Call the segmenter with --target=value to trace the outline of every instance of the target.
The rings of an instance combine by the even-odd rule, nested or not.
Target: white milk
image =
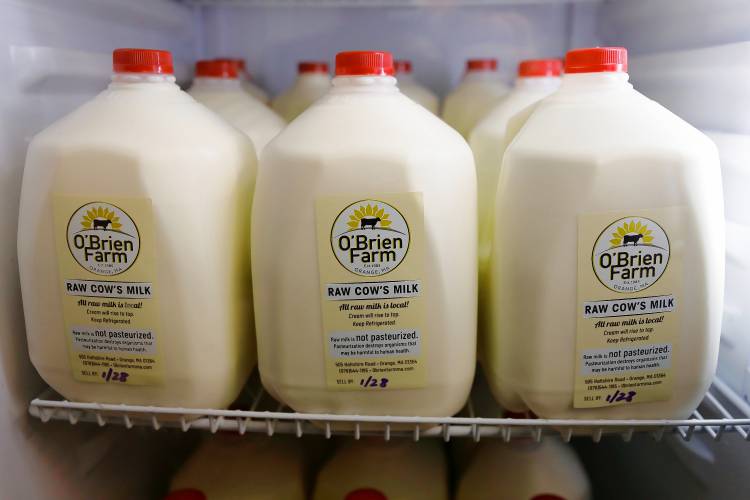
[[[396,439],[386,442],[381,437],[345,441],[318,473],[314,489],[313,500],[410,500],[417,497],[433,500],[448,500],[449,495],[447,462],[441,441],[428,439],[417,442],[405,439]]]
[[[292,87],[275,98],[270,106],[288,122],[290,122],[331,89],[331,80],[329,75],[328,64],[324,62],[307,62],[298,63],[298,76]]]
[[[471,150],[458,134],[398,91],[389,53],[375,52],[339,53],[332,90],[289,125],[264,151],[251,228],[258,244],[252,247],[255,307],[259,337],[261,379],[266,387],[296,411],[404,415],[452,415],[463,406],[471,386],[475,362],[476,300],[476,186]]]
[[[192,96],[250,137],[259,155],[267,143],[284,128],[285,122],[280,116],[257,100],[247,95],[242,89],[235,64],[224,61],[199,61],[196,65],[196,78],[187,92]]]
[[[556,91],[559,87],[562,62],[556,59],[522,61],[519,66],[518,77],[513,88],[477,125],[470,134],[469,142],[473,151],[477,170],[478,202],[480,274],[486,266],[492,237],[491,230],[491,215],[494,210],[494,201],[503,153],[506,146],[506,128],[511,117],[526,107]]]
[[[542,418],[686,418],[699,403],[714,376],[721,324],[724,265],[724,224],[720,173],[716,149],[711,140],[664,108],[635,91],[627,81],[625,48],[572,50],[566,58],[566,73],[560,90],[511,122],[511,133],[516,135],[505,154],[498,187],[491,264],[492,331],[485,354],[485,367],[492,390],[506,409],[520,411],[527,407]]]
[[[395,69],[398,80],[398,86],[401,93],[405,95],[435,114],[438,114],[439,106],[439,99],[432,91],[418,83],[414,77],[412,71],[412,62],[405,60],[397,60],[394,64]]]
[[[510,89],[500,78],[497,68],[497,59],[474,59],[467,61],[467,70],[460,84],[445,99],[442,112],[442,118],[462,135],[467,138],[476,125]]]
[[[254,436],[218,433],[205,440],[186,461],[172,479],[169,493],[165,500],[260,500],[303,500],[307,499],[309,460],[302,441],[298,439],[275,436],[271,438]]]
[[[491,498],[499,498],[531,500],[587,500],[591,497],[589,481],[582,464],[573,450],[554,437],[545,437],[540,443],[518,439],[506,443],[499,439],[487,439],[481,441],[473,452],[468,467],[461,475],[455,496],[456,500],[481,500]]]
[[[226,407],[236,397],[256,361],[252,327],[250,272],[247,260],[249,212],[256,169],[255,151],[248,139],[176,87],[169,52],[121,48],[114,53],[115,73],[107,90],[33,138],[27,157],[20,203],[18,253],[30,356],[39,373],[51,386],[69,400],[193,407]]]

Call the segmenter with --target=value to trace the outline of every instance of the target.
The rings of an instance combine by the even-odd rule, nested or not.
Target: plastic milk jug
[[[439,99],[432,91],[418,83],[413,75],[413,67],[411,61],[405,60],[397,60],[393,63],[398,81],[398,85],[400,92],[423,106],[434,114],[438,114],[439,104]]]
[[[329,74],[328,64],[324,62],[303,61],[298,64],[298,76],[293,86],[272,101],[272,108],[288,122],[290,122],[331,89],[331,82]]]

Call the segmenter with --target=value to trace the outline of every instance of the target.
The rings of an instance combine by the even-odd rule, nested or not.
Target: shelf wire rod
[[[600,443],[602,436],[603,432],[603,428],[597,428],[593,434],[592,437],[592,441],[597,444]]]
[[[129,415],[127,413],[123,413],[122,418],[123,416],[123,421],[126,428],[127,429],[131,429],[133,426],[132,420],[131,420]]]
[[[68,420],[71,425],[76,425],[79,419],[78,413],[74,410],[69,410],[68,413]]]
[[[507,443],[511,441],[512,435],[512,427],[510,426],[506,426],[502,428],[501,433],[503,440]]]
[[[697,430],[704,430],[713,440],[717,440],[717,436],[718,434],[714,426],[698,426],[701,427]],[[696,420],[700,421],[704,421],[705,419],[699,411],[700,410],[696,410],[692,413]]]
[[[241,419],[237,419],[238,428],[238,432],[241,436],[245,434],[247,430],[248,423],[250,422],[250,418],[239,418]]]
[[[43,423],[47,423],[53,417],[57,410],[56,408],[41,408],[40,411],[40,418]]]
[[[360,424],[359,422],[355,422],[354,431],[354,438],[355,440],[359,440],[361,436],[361,431]]]
[[[451,436],[451,428],[449,424],[444,423],[443,425],[442,423],[442,429],[443,439],[445,443],[450,442]]]
[[[326,421],[325,424],[325,437],[326,439],[330,439],[332,434],[331,431],[331,425],[330,421]]]
[[[471,419],[475,419],[476,415],[472,399],[470,397],[467,402],[467,406],[466,407],[468,412]],[[478,442],[480,438],[477,427],[477,423],[471,423],[471,434],[474,441]]]
[[[187,419],[185,415],[180,416],[180,427],[183,432],[187,432],[190,428],[192,422]]]
[[[301,420],[297,419],[295,420],[296,432],[296,437],[300,439],[303,435],[302,423]]]
[[[253,399],[250,407],[250,411],[256,411],[256,410],[260,403],[263,397],[265,391],[263,387],[261,386],[257,394]]]
[[[386,442],[390,441],[391,437],[391,424],[388,422],[386,422],[385,427],[384,435],[384,439]]]
[[[723,406],[713,394],[710,391],[706,393],[705,398],[722,416],[724,418],[730,419],[734,418],[730,412]],[[733,427],[743,439],[748,440],[749,434],[739,425],[735,425],[731,427]],[[721,426],[719,429],[717,440],[723,432],[726,426]]]
[[[572,427],[568,427],[564,432],[561,432],[564,442],[568,443],[571,441],[572,437],[573,431]]]
[[[634,432],[634,428],[630,427],[622,436],[624,442],[628,443],[632,441],[632,439]]]
[[[533,435],[534,441],[538,443],[541,442],[542,438],[542,428],[540,427],[534,427],[533,430]]]
[[[420,428],[419,424],[416,424],[414,428],[413,437],[414,442],[418,442],[420,439]]]
[[[666,427],[662,426],[663,427],[660,427],[655,431],[651,434],[656,442],[660,442],[663,438],[663,437]]]
[[[220,416],[216,417],[209,417],[210,427],[210,431],[213,435],[217,432],[224,420],[224,416]]]
[[[96,420],[99,427],[103,427],[106,425],[106,421],[103,417],[101,413],[102,412],[96,411],[95,414]]]
[[[266,418],[266,423],[267,435],[270,437],[274,435],[277,419]],[[275,413],[280,413],[284,408],[284,403],[279,403],[276,408]]]
[[[151,419],[152,426],[154,430],[158,431],[161,427],[156,415],[154,414],[152,414]]]

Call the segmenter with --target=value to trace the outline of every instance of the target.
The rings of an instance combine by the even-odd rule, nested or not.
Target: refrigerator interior
[[[18,204],[25,152],[31,136],[105,88],[110,74],[110,52],[117,47],[152,47],[173,51],[179,83],[189,83],[192,62],[201,57],[243,56],[253,77],[274,95],[293,82],[298,59],[331,60],[337,51],[352,49],[383,49],[413,61],[416,78],[443,96],[460,79],[467,57],[498,56],[503,77],[511,82],[518,62],[528,58],[562,56],[571,46],[622,45],[631,51],[631,77],[636,88],[711,135],[720,148],[727,201],[727,292],[719,371],[724,403],[737,415],[747,416],[750,387],[750,339],[745,329],[750,321],[750,256],[750,209],[743,187],[750,185],[747,163],[750,153],[750,14],[746,0],[618,0],[573,2],[552,0],[227,0],[184,1],[150,0],[0,0],[0,204],[0,257],[0,274],[4,286],[0,294],[0,476],[1,498],[151,498],[163,493],[168,477],[203,431],[132,429],[88,424],[42,423],[28,416],[29,402],[46,388],[27,358],[16,255]],[[718,443],[701,433],[688,442],[672,434],[659,443],[642,433],[628,443],[617,437],[605,437],[596,445],[589,438],[575,443],[591,473],[596,498],[750,498],[750,488],[740,480],[750,449],[737,432],[728,432]]]

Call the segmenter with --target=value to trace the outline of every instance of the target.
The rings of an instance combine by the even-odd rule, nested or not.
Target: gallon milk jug
[[[632,418],[655,419],[687,418],[708,389],[715,371],[721,322],[724,267],[724,222],[720,172],[716,148],[707,137],[653,101],[636,92],[628,82],[625,48],[594,48],[569,51],[561,89],[538,103],[519,132],[514,119],[509,126],[515,136],[505,154],[498,187],[492,250],[490,304],[492,328],[484,363],[492,391],[505,408],[519,412],[527,407],[542,418]]]
[[[313,500],[411,500],[415,498],[421,498],[433,500],[448,500],[448,467],[442,444],[439,440],[428,439],[417,442],[407,439],[392,440],[387,442],[380,437],[358,440],[346,440],[318,473],[314,489]]]
[[[255,305],[259,338],[261,382],[295,411],[342,413],[447,416],[463,407],[471,386],[475,362],[476,310],[476,184],[471,150],[461,137],[428,111],[399,93],[389,52],[346,52],[338,55],[332,90],[289,125],[265,150],[257,185],[252,230],[259,243],[252,248]]]
[[[258,100],[262,103],[267,105],[270,101],[268,93],[254,82],[253,82],[251,74],[247,71],[245,60],[240,58],[226,58],[222,59],[215,59],[218,61],[230,62],[237,66],[242,89],[247,93]]]
[[[235,433],[218,433],[207,438],[186,461],[171,481],[170,492],[164,500],[273,500],[303,500],[307,499],[309,459],[300,439],[276,436],[272,438],[256,436],[240,436]]]
[[[398,60],[394,62],[394,67],[398,81],[398,86],[401,93],[405,95],[435,114],[438,114],[439,104],[439,99],[433,92],[418,83],[414,77],[412,71],[413,67],[411,61],[405,60]]]
[[[508,443],[498,439],[482,440],[473,452],[467,469],[461,474],[455,498],[459,500],[482,500],[499,498],[513,500],[588,500],[590,496],[590,485],[584,468],[574,451],[555,437],[546,437],[538,443],[528,439],[516,439]]]
[[[227,407],[238,394],[255,363],[248,250],[249,213],[256,168],[255,152],[250,141],[176,86],[169,52],[143,49],[119,49],[114,52],[114,76],[106,91],[37,135],[29,146],[21,196],[18,241],[19,265],[31,361],[48,384],[69,400],[189,407]]]
[[[456,89],[446,97],[442,112],[443,119],[463,136],[467,138],[475,126],[509,90],[508,86],[501,81],[497,68],[498,64],[496,59],[472,59],[467,62],[466,72],[462,81]]]
[[[236,64],[225,60],[197,61],[195,70],[196,78],[187,92],[192,96],[250,137],[259,156],[267,143],[281,131],[285,125],[284,121],[279,115],[256,99],[249,96],[242,90],[238,76],[238,68]]]
[[[292,87],[274,99],[271,107],[289,123],[321,97],[329,91],[331,86],[329,74],[328,64],[324,62],[314,62],[308,61],[298,63],[298,76]]]
[[[491,214],[494,209],[494,201],[503,153],[506,145],[506,129],[510,118],[523,109],[550,94],[559,88],[562,63],[559,59],[523,60],[518,67],[518,77],[513,88],[477,125],[470,134],[470,143],[474,156],[477,170],[478,198],[480,274],[484,270],[489,253],[489,247],[491,243]]]

